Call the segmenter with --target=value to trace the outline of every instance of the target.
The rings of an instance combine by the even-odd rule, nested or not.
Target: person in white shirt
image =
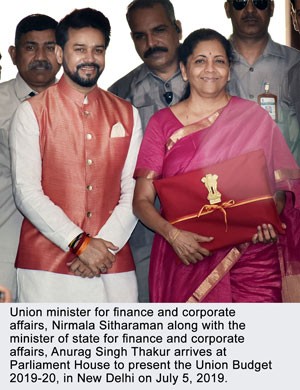
[[[13,301],[15,301],[17,293],[16,272],[14,265],[18,246],[21,223],[23,218],[21,214],[16,208],[13,197],[12,190],[8,139],[11,120],[18,106],[32,95],[42,91],[55,82],[55,77],[60,68],[55,56],[55,29],[57,25],[57,21],[46,15],[34,14],[25,17],[17,24],[14,45],[9,47],[9,51],[13,64],[17,67],[18,71],[16,78],[0,84],[0,208],[0,283],[7,287],[11,292]]]
[[[63,65],[64,73],[60,80],[42,93],[23,103],[17,110],[11,126],[10,141],[12,164],[13,189],[17,206],[25,216],[22,227],[17,258],[19,297],[19,302],[137,302],[137,285],[133,259],[127,242],[137,221],[132,211],[132,201],[135,182],[133,173],[142,136],[141,122],[137,110],[128,102],[98,87],[97,82],[104,68],[106,51],[110,38],[110,22],[101,12],[88,8],[73,11],[60,21],[56,30],[56,55],[58,62]]]

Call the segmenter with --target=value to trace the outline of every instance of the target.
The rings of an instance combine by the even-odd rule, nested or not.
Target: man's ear
[[[227,16],[227,18],[231,18],[231,14],[230,10],[231,11],[229,2],[227,0],[224,4],[225,11]]]
[[[179,35],[179,40],[183,39],[182,38],[182,26],[180,21],[178,20],[177,19],[174,23],[176,31]]]
[[[14,65],[16,65],[16,50],[15,46],[10,46],[8,50],[8,52]]]
[[[55,53],[56,59],[59,65],[60,63],[60,66],[63,62],[63,50],[60,46],[56,44],[55,47]]]
[[[299,32],[299,28],[298,23],[296,16],[296,13],[292,10],[291,9],[291,14],[293,25],[295,31]]]
[[[186,81],[188,81],[187,73],[186,72],[186,68],[182,62],[179,63],[179,64],[183,80]]]
[[[272,17],[274,13],[275,4],[274,1],[271,1],[270,4],[270,17]]]

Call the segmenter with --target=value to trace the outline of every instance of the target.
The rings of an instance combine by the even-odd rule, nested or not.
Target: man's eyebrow
[[[159,24],[161,25],[157,25],[151,28],[150,30],[155,30],[161,28],[166,28],[169,26],[165,24]],[[138,31],[132,30],[132,34],[145,34],[145,31]]]
[[[74,42],[73,47],[80,47],[84,48],[85,47],[90,47],[86,44],[82,43],[75,43]],[[92,46],[98,48],[104,48],[105,50],[105,45],[103,44],[100,44]]]
[[[159,24],[161,25],[154,26],[153,29],[164,27],[168,27],[168,25],[164,24]]]
[[[23,43],[28,44],[32,44],[34,45],[39,44],[35,41],[32,41],[28,40]]]
[[[32,41],[28,40],[24,42],[24,44],[39,45],[40,43],[36,41]],[[56,41],[47,41],[42,43],[43,45],[48,44],[56,44]]]

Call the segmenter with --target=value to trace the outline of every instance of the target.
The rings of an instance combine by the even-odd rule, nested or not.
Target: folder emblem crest
[[[207,198],[210,204],[216,204],[221,202],[221,193],[218,191],[217,186],[218,175],[209,173],[202,177],[201,181],[205,186],[208,191],[208,195]]]

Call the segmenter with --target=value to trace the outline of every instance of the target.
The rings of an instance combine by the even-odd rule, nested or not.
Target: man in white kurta
[[[19,290],[19,301],[24,302],[137,302],[137,287],[133,261],[127,242],[136,223],[132,210],[132,198],[135,183],[132,176],[142,136],[141,122],[137,111],[127,102],[97,87],[97,81],[104,68],[105,51],[109,41],[110,28],[108,20],[99,11],[88,9],[74,11],[59,23],[56,36],[58,45],[56,52],[58,62],[63,64],[64,74],[60,81],[44,93],[21,105],[14,118],[10,138],[14,192],[17,205],[26,217],[23,224],[17,261]],[[82,253],[75,255],[69,251],[70,243],[81,234],[89,233],[92,238]]]

